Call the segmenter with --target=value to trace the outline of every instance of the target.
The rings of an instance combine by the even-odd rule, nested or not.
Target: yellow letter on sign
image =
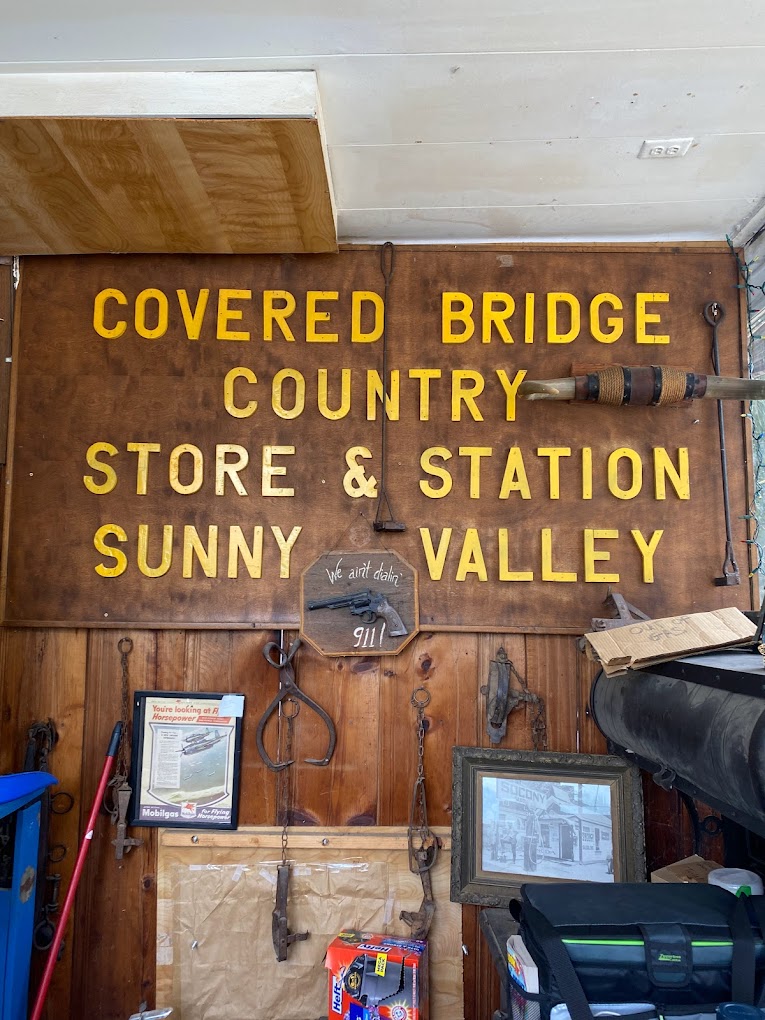
[[[209,288],[201,288],[199,292],[195,307],[192,312],[188,292],[183,288],[176,291],[188,339],[193,340],[199,339],[210,292]]]
[[[547,294],[547,342],[564,344],[572,342],[578,335],[580,331],[580,305],[578,300],[574,295],[563,292],[552,292]],[[570,313],[570,326],[567,332],[561,332],[558,325],[558,307],[560,303],[568,305]]]
[[[613,343],[621,337],[623,330],[623,320],[619,317],[610,316],[607,320],[607,324],[611,329],[607,332],[602,328],[600,316],[600,307],[605,304],[610,305],[613,310],[622,310],[623,304],[617,296],[611,293],[600,293],[595,296],[590,305],[590,330],[593,337],[596,341],[607,344]]]
[[[669,302],[669,293],[636,293],[636,342],[642,344],[667,344],[671,341],[669,335],[655,335],[646,333],[646,323],[660,323],[660,314],[650,313],[645,309],[648,302]]]
[[[123,292],[113,288],[108,288],[100,292],[95,298],[94,305],[93,325],[96,332],[101,336],[108,339],[117,338],[125,332],[127,324],[125,320],[118,319],[114,327],[107,327],[104,320],[105,305],[107,300],[114,300],[120,305],[127,305],[128,301]]]
[[[243,418],[251,416],[257,409],[257,400],[251,400],[242,405],[236,405],[234,398],[234,383],[238,378],[242,378],[252,385],[257,384],[257,377],[252,370],[243,366],[231,369],[224,378],[224,405],[227,412],[234,417]]]
[[[616,529],[592,529],[586,528],[584,532],[584,550],[585,582],[619,582],[621,576],[617,573],[597,573],[596,568],[597,561],[608,561],[610,557],[610,552],[595,549],[595,540],[611,540],[618,539],[620,532]]]
[[[482,315],[482,343],[491,343],[493,328],[491,327],[496,326],[497,332],[504,343],[514,343],[513,339],[505,322],[511,318],[515,309],[515,303],[512,295],[502,292],[488,292],[483,294]]]
[[[317,309],[317,301],[338,301],[339,292],[334,291],[306,291],[306,342],[338,342],[338,333],[318,333],[316,327],[318,322],[330,322],[330,311]]]
[[[135,317],[135,328],[138,335],[146,339],[157,339],[163,336],[167,331],[169,319],[169,310],[167,296],[161,291],[153,287],[140,291],[136,298],[134,311]],[[151,317],[156,317],[156,322],[153,326],[147,325],[147,305],[150,300],[156,304]]]
[[[384,324],[384,306],[382,298],[376,293],[367,291],[352,291],[351,321],[351,343],[368,343],[377,341],[382,335]],[[372,331],[364,332],[361,325],[362,313],[362,307],[365,302],[372,305],[374,318]]]
[[[295,342],[295,337],[286,320],[296,310],[296,302],[294,296],[289,292],[282,290],[264,290],[263,295],[263,341],[273,341],[273,323],[277,324],[285,340]],[[274,305],[274,300],[284,301],[278,306]]]
[[[472,317],[473,305],[472,299],[466,294],[458,292],[443,292],[442,297],[442,343],[464,343],[472,337],[475,327]],[[462,332],[455,334],[452,329],[453,322],[461,322],[464,326]]]
[[[98,442],[90,445],[86,453],[86,459],[88,466],[102,473],[105,477],[103,482],[98,482],[90,475],[83,476],[84,485],[89,491],[95,494],[103,494],[112,491],[117,483],[117,473],[109,464],[97,461],[97,454],[104,453],[115,457],[119,451],[112,444],[105,442]]]
[[[229,322],[242,320],[243,316],[242,310],[229,308],[229,300],[251,300],[252,290],[220,289],[218,299],[217,328],[217,336],[218,340],[242,341],[250,341],[250,335],[249,331],[233,331],[228,328]]]
[[[112,535],[120,542],[127,542],[127,535],[123,528],[114,524],[106,524],[98,528],[94,536],[94,546],[101,555],[115,559],[114,567],[108,567],[103,564],[97,564],[94,569],[102,577],[115,577],[121,575],[127,568],[127,557],[122,550],[106,544],[105,537]]]
[[[660,540],[664,533],[664,529],[654,531],[650,540],[646,540],[639,529],[632,529],[631,534],[642,556],[643,568],[643,581],[646,583],[654,583],[654,556]]]

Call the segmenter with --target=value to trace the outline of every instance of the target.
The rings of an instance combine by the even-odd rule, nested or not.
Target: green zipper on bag
[[[569,945],[597,945],[620,946],[644,946],[643,940],[601,940],[579,939],[572,939],[562,938],[563,943]],[[691,945],[694,947],[725,947],[732,946],[733,942],[729,940],[727,941],[692,941]]]

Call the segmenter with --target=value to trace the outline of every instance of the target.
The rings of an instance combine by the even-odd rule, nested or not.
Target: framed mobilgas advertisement
[[[212,694],[198,693],[191,696],[182,693],[141,691],[134,694],[134,705],[131,785],[133,792],[130,814],[130,824],[145,826],[233,829],[237,827],[241,730],[244,696],[239,694]]]

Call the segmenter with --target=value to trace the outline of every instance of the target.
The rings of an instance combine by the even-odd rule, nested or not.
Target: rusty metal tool
[[[498,745],[506,734],[508,715],[523,703],[536,707],[536,714],[532,724],[532,731],[535,749],[539,750],[546,742],[545,702],[542,698],[529,690],[527,682],[519,673],[503,648],[499,647],[496,658],[491,661],[487,685],[480,687],[486,698],[487,731],[491,744]],[[511,676],[516,680],[516,684],[511,687]]]
[[[408,856],[410,872],[419,875],[424,892],[419,911],[400,911],[400,917],[411,929],[412,938],[426,940],[436,907],[432,887],[430,872],[436,862],[442,841],[430,828],[428,823],[425,787],[424,754],[424,738],[426,730],[425,711],[431,700],[430,692],[425,687],[418,687],[413,691],[410,702],[417,715],[417,744],[418,768],[411,799],[408,832]],[[419,845],[415,844],[418,837]]]
[[[380,248],[380,268],[384,279],[382,349],[383,404],[381,414],[381,467],[378,499],[373,529],[378,532],[402,532],[406,530],[406,525],[395,518],[386,486],[387,440],[387,417],[385,393],[387,382],[387,328],[389,317],[390,295],[390,286],[394,271],[395,247],[392,242],[385,242]],[[387,517],[383,515],[384,508],[387,512]]]
[[[714,585],[719,586],[734,586],[740,584],[740,576],[733,549],[726,451],[724,417],[722,400],[717,399],[717,411],[720,451],[722,485],[726,540],[725,545],[725,556],[722,567],[722,576],[714,578]],[[714,300],[704,307],[703,314],[712,331],[712,346],[711,355],[714,372],[719,375],[719,350],[717,332],[720,323],[724,317],[724,308]]]
[[[272,940],[278,963],[288,960],[288,947],[294,942],[307,940],[310,936],[310,932],[293,933],[289,931],[287,913],[291,865],[284,860],[277,868],[277,882],[275,906],[272,915]]]
[[[61,877],[60,873],[45,876],[46,883],[50,884],[50,894],[42,909],[43,916],[33,929],[33,944],[36,949],[44,951],[49,949],[55,936],[56,929],[51,918],[59,910],[59,896]]]
[[[127,814],[132,792],[130,786],[125,786],[116,790],[117,802],[117,815],[116,819],[117,829],[116,839],[111,841],[115,848],[115,854],[116,860],[122,860],[131,849],[143,845],[143,839],[127,836]]]
[[[258,748],[267,766],[277,773],[276,780],[277,818],[282,820],[281,845],[281,860],[277,867],[275,906],[272,912],[272,942],[277,962],[285,962],[288,958],[289,945],[297,941],[303,941],[309,937],[310,932],[291,933],[288,926],[288,907],[291,864],[287,857],[288,837],[288,825],[290,821],[290,781],[287,767],[293,764],[292,749],[294,721],[300,709],[299,690],[296,686],[292,661],[301,643],[299,637],[286,653],[284,649],[284,632],[281,630],[279,643],[271,642],[264,647],[263,654],[269,664],[280,670],[280,692],[259,722],[257,737]],[[277,747],[277,761],[273,762],[266,753],[262,740],[263,730],[271,712],[278,707],[279,729]],[[327,764],[334,749],[334,729],[330,719],[327,724],[330,729],[330,745],[326,759],[315,764]]]
[[[315,712],[327,727],[329,740],[327,750],[322,759],[306,758],[306,763],[319,766],[327,766],[333,756],[337,737],[335,725],[327,712],[315,701],[301,691],[296,682],[293,661],[296,653],[302,642],[298,637],[292,644],[288,652],[276,642],[268,642],[263,649],[263,654],[268,664],[279,670],[280,684],[279,691],[262,715],[256,730],[256,744],[261,757],[269,769],[278,772],[292,764],[292,759],[281,762],[274,762],[266,751],[263,739],[265,728],[274,711],[281,711],[283,703],[291,703],[293,707],[291,713],[293,717],[299,713],[300,703]]]
[[[128,637],[123,637],[117,641],[117,649],[120,655],[121,665],[121,716],[122,730],[114,773],[107,786],[103,805],[117,829],[116,838],[111,841],[115,849],[115,859],[121,861],[130,850],[143,844],[143,839],[127,836],[127,816],[132,793],[130,782],[130,768],[128,760],[128,742],[130,685],[129,672],[129,658],[133,648],[133,641]]]
[[[617,612],[617,618],[592,618],[591,623],[593,631],[603,631],[617,628],[642,621],[649,621],[650,617],[625,600],[621,594],[614,592],[609,592],[604,602],[605,605],[613,607]]]
[[[435,863],[439,845],[435,836],[434,841],[429,847],[424,847],[414,851],[415,866],[409,868],[415,873],[419,874],[423,890],[423,897],[418,911],[400,911],[400,918],[411,928],[411,938],[426,941],[435,911],[436,905],[433,894],[430,871]]]

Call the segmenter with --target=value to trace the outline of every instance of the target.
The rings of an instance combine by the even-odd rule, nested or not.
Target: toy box
[[[329,973],[329,1020],[428,1020],[428,955],[426,942],[355,931],[343,931],[328,946],[325,963]]]

